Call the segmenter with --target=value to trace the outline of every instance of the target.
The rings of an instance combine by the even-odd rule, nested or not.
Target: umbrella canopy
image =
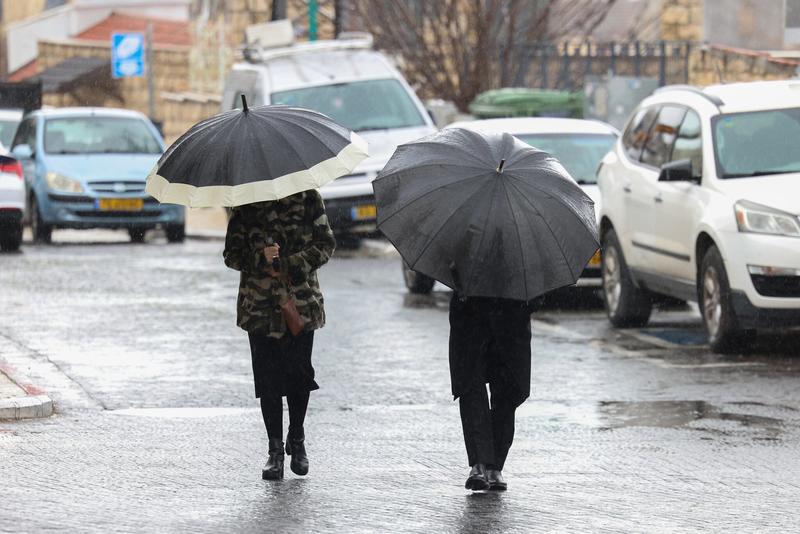
[[[194,125],[167,149],[147,179],[146,191],[161,202],[181,204],[192,207],[235,206],[266,200],[276,200],[303,191],[317,188],[350,172],[368,155],[365,141],[326,116],[310,110],[277,105],[248,108],[243,96],[244,109],[230,110]]]
[[[412,269],[442,282],[465,296],[505,298],[528,301],[548,291],[575,283],[589,260],[599,247],[593,203],[555,158],[522,142],[509,134],[487,135],[454,127],[399,147],[373,184],[378,208],[378,227],[392,242]]]

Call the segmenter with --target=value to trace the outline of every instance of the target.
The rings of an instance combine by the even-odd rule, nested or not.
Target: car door
[[[693,282],[695,278],[695,268],[691,260],[694,243],[694,227],[702,212],[701,189],[698,184],[702,177],[702,154],[703,138],[700,117],[694,110],[688,110],[680,126],[670,154],[669,161],[675,161],[687,159],[692,162],[692,170],[697,182],[657,182],[657,194],[654,199],[655,207],[654,215],[657,220],[653,237],[653,246],[668,253],[662,255],[660,270],[668,276],[685,281]]]
[[[640,171],[637,175],[637,180],[632,186],[633,211],[636,215],[637,225],[631,235],[631,244],[640,259],[642,269],[654,273],[662,273],[666,260],[672,259],[673,251],[663,246],[659,239],[663,223],[656,214],[659,190],[658,178],[661,165],[669,161],[674,141],[686,111],[686,107],[670,104],[660,106],[657,118],[648,132],[640,156]]]
[[[642,175],[644,169],[640,161],[641,153],[648,135],[659,113],[660,106],[650,106],[639,109],[634,115],[622,138],[622,149],[623,155],[620,159],[619,172],[617,177],[618,187],[614,192],[617,199],[604,199],[604,202],[615,202],[620,208],[613,222],[617,231],[626,261],[631,268],[643,264],[642,251],[632,245],[650,215],[645,207],[649,196],[654,194],[648,181]]]

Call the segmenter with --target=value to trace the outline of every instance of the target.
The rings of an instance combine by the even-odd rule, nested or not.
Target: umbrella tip
[[[241,98],[243,106],[243,112],[246,113],[250,110],[249,109],[247,103],[245,94],[241,94]]]
[[[498,173],[502,173],[503,172],[503,168],[506,160],[505,159],[501,159],[499,166],[497,167],[497,171]]]

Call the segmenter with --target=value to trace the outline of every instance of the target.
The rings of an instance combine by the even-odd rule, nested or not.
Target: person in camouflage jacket
[[[228,227],[223,255],[225,264],[241,273],[237,306],[237,324],[249,333],[256,397],[260,398],[262,413],[269,439],[268,460],[262,471],[262,479],[283,479],[284,451],[292,456],[291,470],[300,476],[308,473],[309,464],[305,449],[304,423],[310,391],[318,389],[311,360],[314,331],[325,325],[324,303],[316,272],[333,254],[336,243],[325,212],[323,201],[317,191],[306,191],[276,201],[260,202],[233,208]],[[280,308],[291,298],[295,299],[297,309],[305,323],[304,330],[295,336],[289,330]],[[283,439],[283,396],[287,397],[290,424],[285,449]]]
[[[277,201],[261,202],[233,208],[228,228],[223,256],[227,266],[241,272],[237,310],[237,324],[246,331],[279,338],[287,334],[287,328],[281,312],[281,306],[293,293],[299,313],[306,321],[306,330],[316,330],[325,325],[324,303],[316,272],[333,254],[336,243],[326,215],[323,203],[318,191],[306,191]],[[271,241],[280,247],[280,264],[279,277],[268,274],[270,266],[264,252]]]

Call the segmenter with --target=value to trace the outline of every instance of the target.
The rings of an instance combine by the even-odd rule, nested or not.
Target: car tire
[[[145,228],[138,228],[134,227],[128,229],[129,236],[132,243],[144,243],[147,229]]]
[[[186,234],[184,224],[177,225],[170,225],[166,227],[165,232],[168,243],[180,243],[184,242]]]
[[[14,226],[4,230],[0,231],[0,250],[6,252],[13,252],[18,251],[22,243],[23,230],[21,221]]]
[[[623,255],[618,239],[614,230],[610,230],[603,235],[603,248],[601,264],[601,271],[603,290],[603,303],[610,322],[616,327],[639,327],[647,324],[652,310],[652,302],[648,292],[637,287],[632,279]]]
[[[749,330],[743,330],[740,326],[732,304],[732,295],[723,260],[718,248],[712,245],[705,253],[700,266],[698,282],[698,302],[705,327],[709,337],[709,344],[712,351],[725,354],[739,352],[747,349],[754,337],[754,332]]]
[[[31,229],[34,243],[50,243],[52,239],[52,226],[45,223],[42,217],[35,194],[31,196],[30,204],[31,220]]]
[[[402,268],[405,284],[409,292],[413,294],[430,294],[432,291],[435,284],[435,280],[425,275],[412,270],[404,260],[402,263]]]

